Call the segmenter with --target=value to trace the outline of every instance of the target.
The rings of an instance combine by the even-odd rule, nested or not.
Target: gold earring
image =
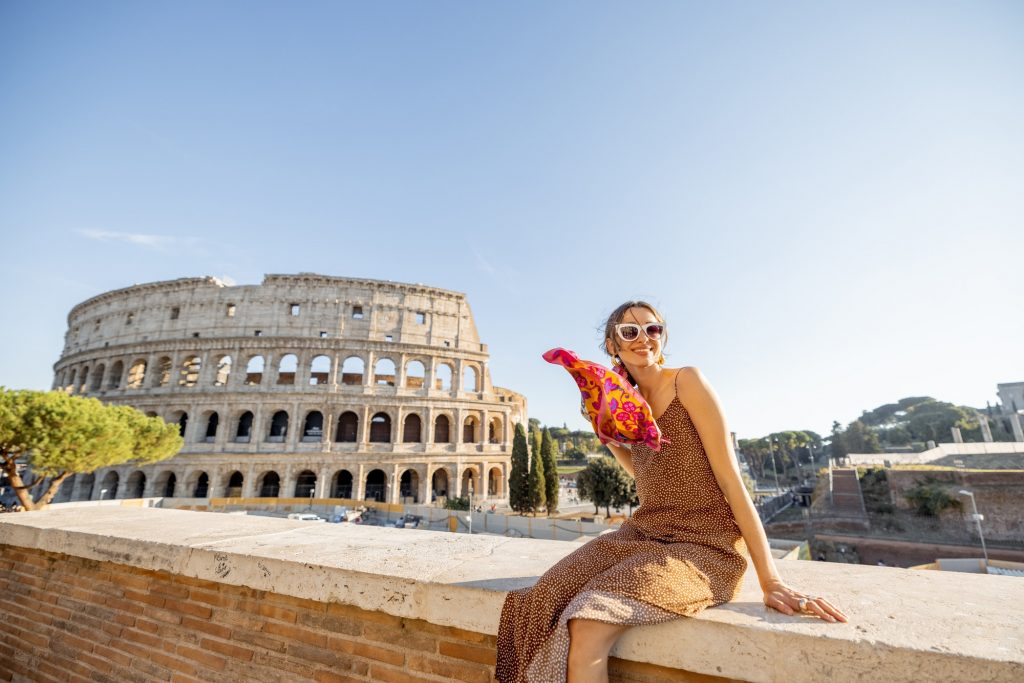
[[[661,365],[665,365],[666,360],[663,354],[660,354],[658,360],[657,359],[657,364]]]

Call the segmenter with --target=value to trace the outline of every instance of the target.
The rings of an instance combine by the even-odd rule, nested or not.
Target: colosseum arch
[[[326,355],[317,355],[310,361],[309,385],[327,385],[330,379],[331,363],[331,358]]]
[[[343,361],[342,368],[342,379],[341,383],[344,385],[356,386],[364,384],[364,374],[365,362],[361,357],[355,356],[349,356]]]
[[[453,367],[448,363],[441,363],[436,366],[434,383],[435,383],[434,389],[445,391],[451,391],[453,387],[452,382],[454,371]]]
[[[480,487],[480,481],[479,474],[475,466],[465,467],[462,473],[461,486],[460,485],[459,496],[464,497],[469,495],[469,485],[472,481],[473,496],[478,496],[482,495],[482,491]]]
[[[177,476],[173,470],[168,469],[162,471],[155,477],[154,484],[154,495],[170,498],[174,498],[177,485]]]
[[[205,498],[209,497],[209,490],[210,478],[206,471],[199,470],[191,473],[186,482],[186,496],[197,498]]]
[[[354,479],[352,473],[346,469],[341,469],[332,476],[331,498],[352,499],[354,496]]]
[[[233,361],[231,355],[224,355],[219,357],[216,363],[216,370],[213,384],[216,386],[226,386],[229,380]]]
[[[396,366],[393,360],[385,357],[378,360],[374,368],[374,375],[373,384],[379,386],[395,386],[396,372]]]
[[[244,483],[244,475],[239,471],[235,469],[229,476],[225,486],[224,497],[229,498],[234,498],[241,497],[242,495]]]
[[[423,388],[425,379],[425,368],[424,363],[419,360],[411,360],[406,365],[404,387],[410,389],[419,389]]]
[[[266,440],[268,442],[284,442],[287,436],[289,424],[289,415],[287,411],[283,410],[277,410],[272,415],[269,424]]]
[[[468,415],[464,420],[462,438],[463,443],[479,443],[479,419],[474,415]]]
[[[142,359],[136,359],[130,367],[126,383],[127,389],[138,389],[143,387],[147,365],[146,361]]]
[[[198,484],[196,468],[202,462],[208,495],[222,495],[232,472],[242,473],[246,493],[257,493],[257,472],[275,472],[282,494],[293,493],[296,473],[308,470],[325,479],[345,469],[349,495],[362,497],[368,469],[384,471],[385,500],[397,499],[415,470],[419,479],[417,498],[432,490],[437,467],[449,468],[438,476],[439,489],[453,495],[462,482],[454,463],[484,467],[480,445],[489,441],[492,419],[500,417],[503,434],[486,452],[485,482],[495,465],[506,478],[510,461],[509,424],[527,419],[525,399],[514,392],[491,385],[487,347],[478,336],[465,295],[427,286],[308,274],[266,276],[261,284],[230,286],[213,278],[191,278],[133,286],[99,295],[76,305],[69,313],[65,347],[53,369],[54,387],[101,397],[104,402],[131,406],[179,425],[188,437],[181,454],[145,471],[147,493],[164,494],[173,474],[174,496],[191,497]],[[294,448],[307,431],[306,419],[314,410],[322,413],[325,439]],[[94,498],[109,471],[126,496],[131,468],[106,469],[94,475]],[[298,356],[291,384],[276,386],[283,355]],[[473,442],[463,443],[463,419],[470,414],[478,416]],[[388,318],[416,321],[414,335],[389,326]],[[314,496],[332,494],[336,480],[319,482]],[[266,443],[278,411],[278,443]],[[91,330],[86,345],[70,331],[75,328]],[[473,391],[463,391],[468,366],[473,368]],[[167,324],[171,309],[179,308],[181,323]],[[82,495],[85,476],[75,482],[73,494]],[[290,302],[301,305],[301,315],[291,316]],[[118,322],[94,327],[96,318]],[[394,336],[386,345],[382,339],[389,331]],[[362,319],[352,318],[359,307]]]
[[[500,417],[495,416],[490,419],[488,426],[488,443],[493,444],[500,444],[504,439],[504,433],[502,421]]]
[[[294,493],[294,498],[310,498],[314,493],[316,488],[317,476],[312,470],[304,470],[297,475]]]
[[[277,385],[294,385],[296,381],[296,377],[298,369],[298,358],[296,354],[292,353],[288,353],[281,357],[278,366],[278,370],[276,382]]]
[[[100,483],[100,488],[98,492],[98,500],[104,500],[113,499],[117,497],[118,490],[120,482],[120,476],[117,471],[109,470],[103,477]]]
[[[402,443],[418,443],[422,441],[422,421],[419,415],[415,413],[410,413],[404,417]]]
[[[434,431],[434,443],[451,443],[451,419],[449,415],[443,413],[435,416]]]
[[[301,438],[302,442],[320,442],[323,438],[324,416],[319,410],[314,410],[308,412],[305,416]]]
[[[385,412],[378,412],[373,415],[370,422],[370,427],[369,442],[374,443],[387,443],[392,441],[392,427],[391,416]]]
[[[252,441],[254,422],[254,415],[252,411],[246,410],[239,415],[236,423],[233,441],[236,443],[248,443]]]
[[[197,439],[205,443],[215,443],[220,421],[218,411],[206,411],[201,417],[201,427],[202,433],[197,435]]]
[[[451,473],[447,467],[439,467],[431,473],[431,502],[435,499],[454,495],[454,491],[450,491]]]
[[[265,361],[263,355],[253,355],[247,361],[246,370],[246,374],[244,382],[244,386],[258,386],[262,384],[265,367]]]
[[[379,502],[385,502],[387,499],[387,476],[383,470],[376,468],[367,473],[365,481],[364,494],[364,500],[375,500]]]
[[[124,364],[122,360],[117,360],[112,365],[109,374],[107,385],[107,390],[115,390],[120,389],[122,377],[124,373]]]
[[[415,504],[419,502],[420,475],[416,469],[412,468],[407,468],[401,474],[399,480],[399,497],[404,500],[409,499]]]
[[[145,490],[146,480],[145,474],[139,470],[135,470],[128,477],[125,484],[125,498],[142,498]]]
[[[202,366],[202,359],[197,355],[190,355],[185,358],[181,364],[179,373],[178,386],[183,387],[194,387],[198,384]]]
[[[77,495],[73,495],[73,501],[86,501],[91,500],[94,492],[96,478],[94,473],[83,473],[76,476],[76,485]],[[74,490],[71,492],[74,494]]]
[[[262,473],[257,477],[256,486],[257,496],[263,498],[279,498],[281,481],[280,476],[276,471],[271,470]]]
[[[100,363],[95,368],[91,379],[90,392],[100,392],[103,388],[103,381],[106,368],[104,364]]]
[[[488,470],[488,481],[487,492],[489,497],[494,498],[504,498],[505,494],[504,479],[502,471],[500,467],[494,466]]]
[[[465,365],[463,373],[463,378],[461,390],[468,392],[475,392],[479,391],[478,384],[478,373],[475,367],[471,365]]]
[[[172,359],[166,355],[158,359],[156,366],[156,372],[153,379],[153,387],[157,388],[169,386],[172,368]]]
[[[189,419],[189,416],[187,412],[182,410],[178,410],[171,413],[170,417],[167,420],[168,423],[176,423],[179,427],[179,435],[185,438]]]
[[[335,441],[341,443],[354,443],[358,441],[358,423],[359,419],[356,413],[352,411],[345,411],[339,416],[336,430]]]

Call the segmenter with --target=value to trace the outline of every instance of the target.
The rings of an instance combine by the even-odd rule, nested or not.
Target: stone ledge
[[[48,551],[327,602],[334,602],[488,634],[496,634],[501,604],[507,590],[529,585],[548,567],[579,546],[575,543],[343,525],[311,524],[279,519],[144,508],[96,507],[1,515],[0,544]],[[769,611],[762,605],[755,575],[749,571],[739,600],[686,620],[630,630],[612,653],[621,658],[689,671],[751,681],[853,681],[871,677],[889,681],[948,680],[1018,681],[1024,679],[1024,628],[1015,607],[1024,604],[1024,581],[1014,578],[793,561],[778,564],[784,578],[805,591],[830,595],[850,616],[851,624],[835,625]]]

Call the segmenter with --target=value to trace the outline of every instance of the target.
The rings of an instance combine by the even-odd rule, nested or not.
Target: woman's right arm
[[[631,458],[631,451],[627,448],[623,446],[609,442],[606,445],[615,457],[618,462],[627,472],[631,476],[635,476]]]

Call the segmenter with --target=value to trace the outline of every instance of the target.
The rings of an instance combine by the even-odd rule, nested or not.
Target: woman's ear
[[[606,353],[610,356],[616,356],[616,350],[613,345],[611,339],[605,339],[605,347]]]

